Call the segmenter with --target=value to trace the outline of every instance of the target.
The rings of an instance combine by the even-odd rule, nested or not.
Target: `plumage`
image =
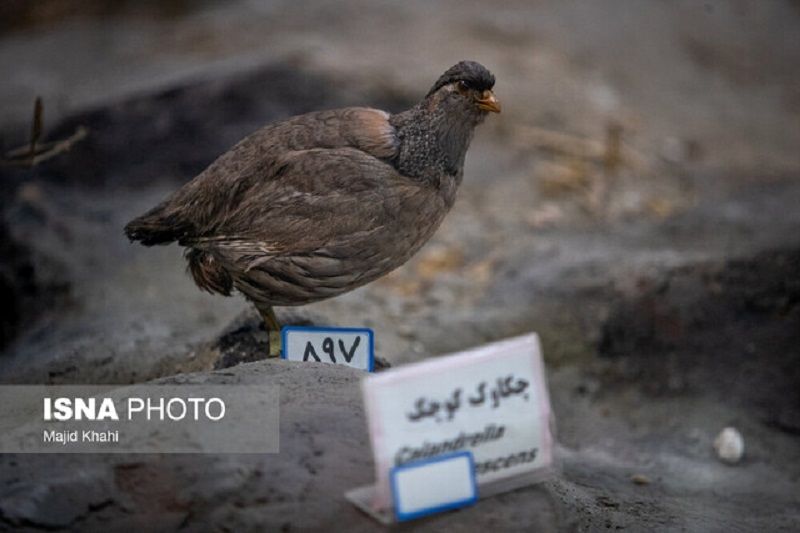
[[[309,113],[266,126],[243,140],[159,205],[129,223],[124,230],[129,238],[147,245],[175,242],[185,247],[189,270],[200,289],[229,296],[235,287],[264,313],[274,305],[300,305],[335,296],[376,279],[404,263],[432,236],[453,204],[463,173],[464,158],[475,128],[490,111],[500,111],[491,89],[495,79],[483,66],[466,60],[447,70],[421,102],[405,112],[392,115],[372,108],[348,108]]]

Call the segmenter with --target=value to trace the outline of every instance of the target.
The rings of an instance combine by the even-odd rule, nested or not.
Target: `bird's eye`
[[[466,81],[462,80],[458,82],[457,87],[459,91],[463,94],[465,94],[473,87]]]

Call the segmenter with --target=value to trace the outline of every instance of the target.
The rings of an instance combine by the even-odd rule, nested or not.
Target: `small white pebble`
[[[727,463],[734,464],[740,461],[744,452],[744,443],[742,435],[736,428],[730,427],[725,427],[716,438],[714,442],[714,447],[720,460]]]

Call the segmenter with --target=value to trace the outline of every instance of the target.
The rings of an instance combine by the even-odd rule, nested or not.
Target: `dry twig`
[[[43,129],[43,105],[40,97],[37,97],[35,102],[31,128],[31,136],[29,144],[10,150],[0,161],[1,166],[21,166],[32,167],[71,149],[73,145],[85,138],[89,132],[84,126],[79,126],[71,136],[65,139],[39,144]]]

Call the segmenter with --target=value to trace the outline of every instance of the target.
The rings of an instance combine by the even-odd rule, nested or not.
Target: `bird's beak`
[[[494,94],[491,90],[484,90],[480,98],[476,100],[476,104],[479,109],[487,111],[496,113],[500,113],[501,109],[500,103],[496,98]]]

